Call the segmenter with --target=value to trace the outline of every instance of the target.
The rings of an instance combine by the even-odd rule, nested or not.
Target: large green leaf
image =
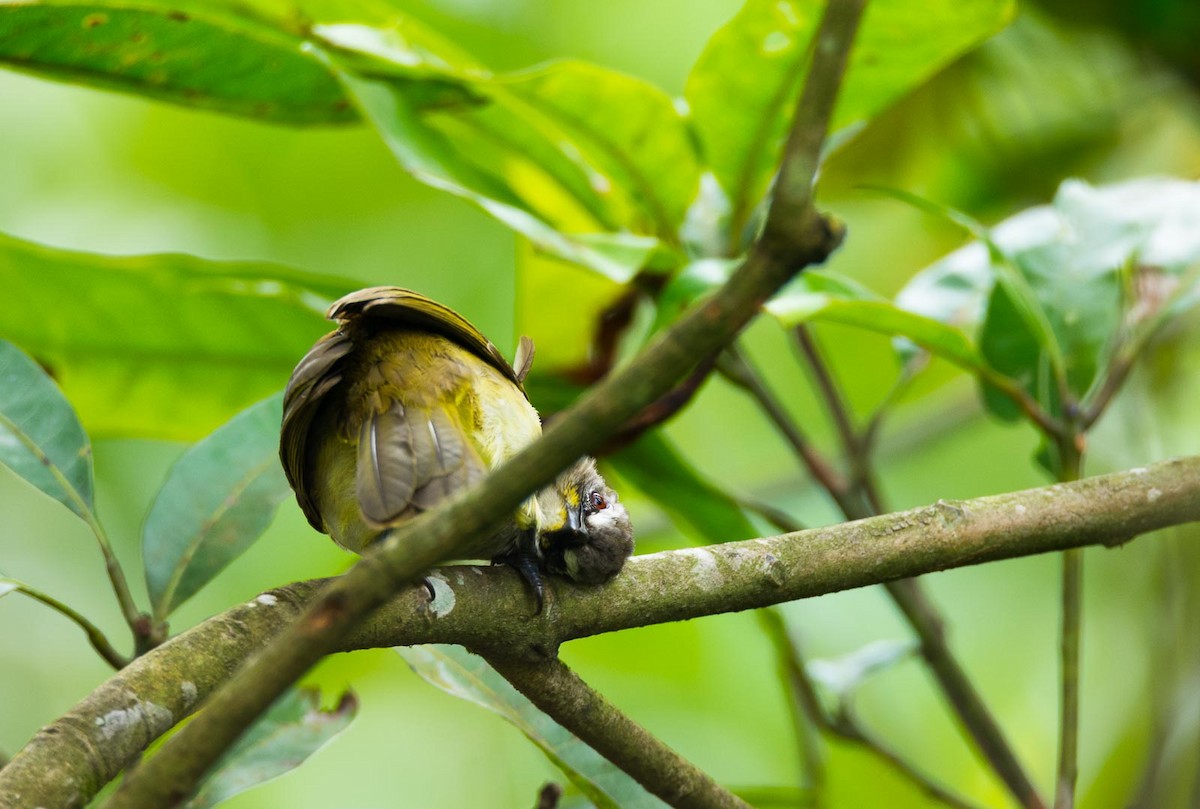
[[[325,124],[352,121],[357,116],[337,82],[317,59],[302,49],[304,26],[316,15],[345,12],[380,20],[380,15],[367,11],[368,4],[349,0],[304,2],[289,7],[267,0],[89,0],[0,0],[0,64],[68,81],[124,91],[179,104],[288,124]]]
[[[479,69],[449,68],[437,53],[406,47],[386,32],[350,24],[315,28],[331,49],[329,63],[368,121],[378,129],[403,166],[419,180],[469,200],[546,252],[624,283],[658,252],[659,242],[673,243],[684,213],[699,187],[699,164],[684,123],[668,96],[654,86],[617,72],[580,62],[560,62],[497,77]],[[428,103],[431,85],[442,89],[442,103]]]
[[[396,650],[420,677],[449,694],[477,704],[500,715],[527,736],[588,800],[601,809],[656,809],[665,805],[625,773],[537,708],[497,673],[481,658],[455,646],[425,645]]]
[[[711,38],[687,81],[685,94],[706,160],[730,199],[733,228],[740,229],[761,199],[778,164],[786,131],[809,60],[812,42],[824,5],[820,0],[747,0],[741,11]],[[830,128],[835,132],[866,120],[1007,23],[1015,9],[1012,0],[936,0],[917,4],[904,0],[873,0],[867,7]]]
[[[86,521],[94,523],[92,454],[89,441],[71,406],[45,371],[11,343],[0,339],[0,462],[30,483],[61,502]]]
[[[315,689],[291,689],[283,694],[274,704],[217,763],[200,784],[192,797],[183,805],[183,809],[208,809],[235,795],[296,768],[331,739],[347,727],[357,713],[357,701],[352,693],[346,692],[333,710],[321,710],[319,692]]]
[[[269,525],[277,507],[291,492],[278,457],[282,394],[278,394],[249,408],[188,450],[172,468],[151,507],[143,530],[143,560],[155,619],[162,620],[250,546]]]
[[[327,303],[350,290],[353,284],[268,263],[208,261],[181,255],[113,257],[51,249],[0,235],[0,335],[20,344],[49,369],[93,436],[129,436],[193,440],[207,433],[242,408],[282,388],[298,359],[329,326],[322,316]]]

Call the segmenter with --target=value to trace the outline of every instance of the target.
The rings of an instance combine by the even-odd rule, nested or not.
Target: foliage
[[[567,286],[561,306],[522,305],[519,325],[552,345],[536,365],[528,390],[544,413],[565,408],[585,387],[718,286],[755,239],[823,6],[809,0],[750,0],[702,49],[680,101],[647,81],[585,61],[557,61],[507,73],[489,70],[434,29],[383,4],[356,0],[308,0],[285,7],[270,1],[0,2],[0,63],[37,74],[268,123],[314,126],[364,124],[379,135],[400,165],[422,183],[468,201],[518,235],[520,249],[518,301],[537,301]],[[354,285],[340,278],[259,262],[218,262],[187,255],[115,257],[53,249],[0,234],[0,278],[9,292],[0,306],[0,353],[0,462],[84,519],[113,560],[93,502],[92,436],[198,440],[172,468],[146,516],[141,545],[153,632],[138,634],[136,609],[118,574],[112,578],[140,653],[166,635],[166,618],[258,540],[289,493],[275,458],[280,388],[295,360],[327,327],[320,312]],[[891,338],[903,386],[931,355],[974,377],[987,410],[1001,419],[1029,421],[1043,436],[1042,464],[1057,476],[1154,340],[1200,301],[1200,184],[1180,180],[1144,179],[1105,187],[1067,180],[1050,205],[1031,208],[992,227],[904,192],[889,192],[968,231],[974,241],[919,272],[891,299],[832,269],[806,272],[763,308],[785,333],[828,323]],[[923,3],[875,0],[863,26],[837,107],[829,155],[899,99],[1004,26],[1015,11],[1008,0]],[[650,805],[657,800],[509,689],[487,665],[453,650],[413,649],[402,653],[416,671],[442,688],[500,713],[522,730],[596,805]],[[673,524],[708,543],[753,536],[763,516],[699,472],[662,429],[649,429],[607,459],[634,496],[654,502]],[[300,762],[350,720],[353,704],[320,713],[313,696],[292,695],[246,736],[188,806],[206,806]],[[911,643],[887,642],[831,662],[800,665],[840,703],[848,703],[864,679],[911,653]],[[879,504],[871,482],[871,429],[843,433],[847,481],[832,496]],[[15,580],[0,579],[0,591],[31,594],[81,624],[99,650],[104,636],[77,613]]]

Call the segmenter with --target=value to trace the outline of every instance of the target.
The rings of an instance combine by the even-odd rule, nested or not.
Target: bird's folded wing
[[[284,397],[280,452],[281,459],[287,478],[297,494],[297,499],[310,523],[319,530],[324,530],[322,519],[305,476],[306,450],[310,426],[326,394],[342,380],[340,362],[352,348],[350,340],[342,332],[333,332],[322,337],[300,362],[289,381]]]
[[[356,470],[356,495],[366,522],[374,527],[384,527],[410,515],[413,510],[422,511],[431,509],[444,499],[476,482],[485,474],[485,466],[467,435],[456,412],[452,409],[407,407],[393,400],[383,411],[370,413],[362,422],[359,429]]]

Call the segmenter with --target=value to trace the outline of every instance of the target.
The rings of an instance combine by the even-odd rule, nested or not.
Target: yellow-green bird
[[[521,387],[534,355],[531,341],[523,337],[512,366],[486,337],[456,312],[416,292],[396,287],[376,287],[355,292],[334,303],[327,314],[339,327],[319,340],[295,368],[285,393],[280,454],[286,474],[310,523],[347,549],[359,552],[387,531],[475,483],[541,435],[540,419]],[[634,546],[628,513],[586,456],[563,473],[552,485],[525,501],[505,528],[481,540],[463,556],[511,563],[531,586],[541,611],[543,592],[540,568],[596,585],[617,575]]]

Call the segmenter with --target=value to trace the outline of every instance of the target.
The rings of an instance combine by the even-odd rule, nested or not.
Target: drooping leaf
[[[0,462],[37,488],[62,503],[86,521],[94,521],[92,456],[90,442],[69,402],[45,371],[13,344],[0,339]]]
[[[332,50],[325,57],[367,119],[379,131],[405,169],[423,182],[471,201],[546,252],[623,282],[643,266],[660,244],[675,241],[675,233],[699,185],[699,164],[683,120],[664,92],[640,80],[583,62],[559,62],[496,77],[480,69],[447,69],[439,54],[398,46],[393,39],[360,27],[337,25],[314,29]],[[430,83],[457,88],[458,97],[439,104],[425,103]]]
[[[455,646],[427,645],[396,649],[398,653],[419,676],[449,694],[474,703],[498,714],[527,736],[588,800],[601,809],[656,809],[665,805],[624,772],[538,709],[489,666],[483,659]]]
[[[809,59],[812,42],[824,4],[816,0],[748,0],[739,13],[713,35],[688,78],[685,94],[706,160],[731,200],[731,215],[735,228],[742,225],[764,194],[779,161],[782,146]],[[866,120],[963,53],[1004,26],[1011,18],[1014,6],[1011,0],[940,1],[921,4],[919,11],[903,0],[875,0],[867,6],[830,128],[833,132]]]
[[[322,315],[329,302],[354,288],[353,283],[262,262],[209,261],[182,255],[114,257],[53,249],[0,235],[0,284],[7,294],[0,296],[0,335],[24,346],[51,372],[93,435],[193,440],[207,433],[241,409],[283,387],[296,362],[319,336],[331,328]]]
[[[282,394],[278,394],[250,407],[189,449],[172,467],[148,514],[143,531],[143,556],[146,578],[155,618],[162,621],[180,604],[190,598],[261,536],[272,520],[277,506],[292,493],[278,459]]]
[[[218,762],[200,784],[192,797],[183,805],[184,809],[208,809],[231,797],[294,769],[349,725],[357,711],[357,700],[352,692],[346,692],[333,710],[321,709],[319,690],[302,688],[288,690],[275,703]]]
[[[308,9],[290,9],[266,0],[142,0],[136,4],[115,0],[1,0],[0,5],[0,65],[64,80],[127,92],[182,105],[287,124],[332,124],[353,121],[357,115],[337,82],[317,59],[302,49],[306,13],[331,3],[306,2]],[[345,1],[336,4],[363,14],[364,5]]]

